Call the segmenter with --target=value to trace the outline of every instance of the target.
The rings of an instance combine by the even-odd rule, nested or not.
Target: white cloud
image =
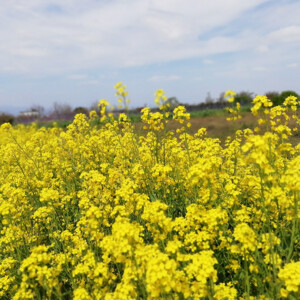
[[[296,63],[290,63],[292,64],[288,64],[287,67],[290,68],[297,68],[298,66],[298,64]]]
[[[100,81],[98,80],[88,80],[80,82],[80,85],[86,86],[95,85],[99,85],[100,83]]]
[[[281,28],[270,33],[269,35],[269,39],[273,41],[275,41],[279,43],[286,42],[299,42],[300,40],[300,26],[286,26],[288,27]]]
[[[175,81],[181,79],[181,77],[176,75],[164,76],[160,75],[156,75],[151,77],[147,80],[150,81]]]
[[[242,35],[234,37],[216,35],[209,38],[201,37],[211,30],[227,25],[241,14],[268,0],[228,0],[204,1],[192,0],[187,1],[175,0],[149,0],[145,1],[135,0],[128,1],[120,0],[104,1],[88,0],[84,1],[74,0],[59,1],[55,0],[29,0],[25,2],[14,0],[1,3],[0,13],[1,21],[6,26],[1,26],[0,33],[3,41],[0,46],[0,69],[15,72],[41,73],[62,72],[89,68],[138,66],[148,64],[202,56],[245,49],[249,43],[245,43],[246,38]]]
[[[68,78],[68,79],[75,80],[80,80],[85,79],[89,76],[86,74],[71,74],[73,75],[69,75]]]
[[[199,76],[197,77],[195,77],[194,80],[198,81],[202,81],[203,79],[203,77]]]
[[[214,61],[209,59],[205,59],[204,58],[203,63],[208,65],[213,64],[214,64]]]
[[[260,53],[265,53],[269,52],[270,49],[269,48],[267,45],[261,45],[259,46],[258,46],[256,50]]]
[[[257,66],[253,67],[254,72],[255,71],[262,72],[269,70],[265,67],[261,66]]]

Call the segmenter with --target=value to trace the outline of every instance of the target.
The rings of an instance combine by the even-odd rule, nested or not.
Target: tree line
[[[52,110],[48,113],[45,113],[44,107],[40,105],[33,105],[28,111],[22,112],[16,117],[10,114],[4,113],[0,113],[0,124],[7,123],[24,123],[31,122],[37,119],[45,121],[62,120],[71,120],[76,114],[81,113],[88,115],[89,111],[98,109],[96,101],[89,108],[80,106],[73,109],[70,105],[64,104],[54,103]],[[209,92],[204,102],[200,102],[196,104],[183,103],[178,100],[177,97],[171,97],[167,99],[167,102],[172,110],[179,105],[184,105],[188,111],[191,111],[207,109],[221,109],[227,106],[227,102],[224,96],[225,93],[221,93],[218,98],[212,98]],[[298,98],[300,96],[294,91],[290,90],[286,90],[281,92],[274,91],[270,91],[264,94],[273,102],[274,106],[282,105],[285,99],[289,96],[294,96]],[[237,102],[244,106],[248,105],[250,106],[255,96],[254,92],[242,91],[236,94],[235,98]],[[140,112],[143,107],[137,107],[137,108],[129,110],[129,113],[136,114],[140,113]],[[123,112],[123,110],[115,110],[112,112],[118,113]]]

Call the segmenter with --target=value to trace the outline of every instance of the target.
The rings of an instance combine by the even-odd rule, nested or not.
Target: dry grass
[[[253,130],[257,125],[257,118],[253,116],[250,112],[242,112],[242,119],[234,122],[226,120],[226,115],[218,114],[212,116],[200,117],[195,117],[190,119],[191,126],[189,129],[189,134],[194,134],[201,128],[206,128],[208,137],[216,138],[220,139],[223,144],[227,136],[233,136],[236,130],[242,130],[248,128]],[[181,127],[179,123],[175,121],[171,120],[168,123],[167,128],[174,131]],[[136,129],[138,133],[144,135],[145,133],[142,129],[144,123],[138,122],[134,123]],[[300,142],[300,138],[299,134],[290,138],[290,142],[294,145],[298,144]]]

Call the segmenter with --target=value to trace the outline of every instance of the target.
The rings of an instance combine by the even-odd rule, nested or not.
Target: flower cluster
[[[156,113],[144,107],[141,118],[143,124],[131,124],[127,114],[120,114],[117,120],[107,113],[108,101],[99,101],[99,112],[93,111],[89,118],[79,113],[66,130],[58,128],[37,128],[36,124],[12,126],[5,124],[0,127],[0,276],[0,297],[4,299],[215,299],[300,299],[300,145],[290,143],[291,132],[299,128],[297,99],[289,96],[281,107],[274,107],[265,96],[254,98],[253,114],[258,115],[263,110],[258,122],[262,129],[259,133],[248,129],[239,131],[223,145],[218,139],[206,137],[206,129],[201,129],[193,136],[188,130],[190,117],[182,105],[174,109],[171,121],[164,106]],[[122,102],[127,96],[125,86],[119,82],[115,87]],[[164,105],[167,99],[163,90],[158,90],[155,98],[158,105]],[[169,121],[181,127],[177,134],[168,130]],[[234,94],[231,90],[226,96],[234,103]],[[98,117],[98,126],[93,125]]]
[[[128,104],[132,101],[126,97],[129,95],[128,91],[126,91],[126,84],[125,86],[122,82],[118,82],[114,87],[116,89],[116,93],[115,94],[118,98],[118,108],[120,109],[124,108],[127,112],[128,108]]]

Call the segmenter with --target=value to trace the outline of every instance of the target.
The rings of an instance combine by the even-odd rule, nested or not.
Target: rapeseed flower
[[[38,128],[36,124],[28,126],[4,124],[0,129],[0,297],[4,299],[141,299],[250,299],[299,298],[299,262],[300,146],[291,141],[291,137],[298,129],[300,123],[297,110],[299,101],[291,96],[280,106],[272,107],[271,101],[264,96],[254,98],[252,111],[258,118],[257,130],[239,130],[223,144],[219,139],[210,138],[203,127],[195,134],[189,132],[190,115],[182,105],[170,112],[167,103],[167,96],[163,90],[157,90],[155,100],[160,107],[160,111],[143,108],[141,117],[144,128],[138,132],[126,113],[122,113],[115,119],[108,110],[110,104],[104,99],[99,102],[99,111],[92,111],[89,117],[79,113],[67,128]],[[123,106],[128,102],[126,87],[120,82],[115,85],[117,98]],[[240,106],[234,99],[235,93],[230,91],[225,95],[233,105],[231,109],[233,121],[239,117]],[[178,133],[169,130],[169,122],[177,123]]]

